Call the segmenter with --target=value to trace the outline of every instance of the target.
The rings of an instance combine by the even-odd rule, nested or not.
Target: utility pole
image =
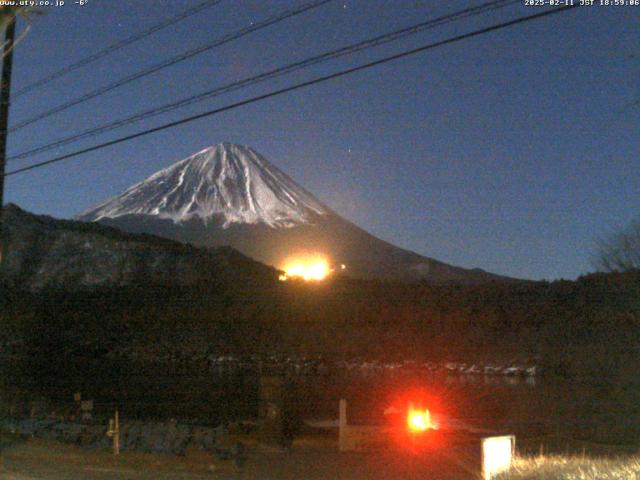
[[[3,282],[3,258],[5,242],[2,220],[3,208],[5,171],[8,122],[13,51],[15,40],[16,17],[14,16],[6,27],[5,34],[5,42],[3,50],[3,60],[0,90],[0,282]],[[2,416],[4,416],[4,404],[6,392],[6,377],[4,374],[0,386],[0,399],[3,403],[2,408]],[[0,455],[0,469],[2,464],[2,458]]]
[[[13,49],[15,41],[15,34],[17,17],[15,16],[10,21],[6,28],[5,35],[5,41],[3,49],[2,72],[0,90],[0,276],[2,271],[4,251],[6,243],[3,231],[3,221],[4,189],[6,156],[9,116],[10,98],[13,56]]]

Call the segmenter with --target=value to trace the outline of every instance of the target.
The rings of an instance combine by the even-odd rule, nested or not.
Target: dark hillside
[[[187,287],[161,286],[114,288],[74,292],[42,291],[37,294],[7,290],[2,298],[3,344],[15,353],[51,356],[79,356],[142,359],[155,362],[175,356],[186,359],[203,360],[209,355],[320,355],[337,358],[352,357],[388,359],[463,360],[509,361],[535,359],[550,372],[561,374],[591,373],[622,376],[640,362],[637,346],[640,341],[640,273],[592,275],[573,282],[502,284],[467,287],[416,285],[337,278],[324,284],[280,283],[247,286],[204,283]]]
[[[2,272],[5,283],[28,290],[59,289],[68,291],[108,287],[163,285],[193,285],[202,283],[223,284],[260,282],[273,283],[277,278],[277,271],[252,260],[230,248],[204,249],[150,235],[132,235],[116,229],[97,224],[55,219],[31,214],[14,205],[5,207],[4,224],[6,257]]]

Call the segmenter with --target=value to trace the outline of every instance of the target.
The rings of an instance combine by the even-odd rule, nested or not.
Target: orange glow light
[[[426,431],[430,429],[436,429],[436,425],[432,422],[431,417],[429,410],[423,410],[425,411],[410,409],[408,415],[408,427],[410,431],[415,432],[422,432]]]
[[[295,277],[304,279],[306,281],[319,281],[324,280],[327,276],[331,274],[333,270],[329,266],[327,260],[318,256],[313,257],[301,258],[293,259],[286,261],[283,267],[285,274],[280,276],[281,282]]]

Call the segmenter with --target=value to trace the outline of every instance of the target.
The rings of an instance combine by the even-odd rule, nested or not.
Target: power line
[[[169,19],[161,22],[145,30],[113,44],[97,52],[67,66],[30,84],[27,85],[16,92],[12,97],[16,98],[39,88],[76,70],[86,66],[117,51],[194,15],[206,9],[218,4],[223,0],[206,0],[192,7]]]
[[[511,4],[517,3],[521,0],[494,0],[475,7],[469,8],[426,21],[369,39],[290,64],[210,90],[130,116],[66,137],[45,145],[13,155],[7,159],[12,160],[27,158],[82,139],[88,138],[165,113],[240,89],[244,88],[312,66],[361,51],[399,40],[445,24],[492,10],[505,7]]]
[[[328,3],[334,0],[315,0],[268,18],[261,22],[255,23],[236,32],[224,36],[202,46],[187,51],[144,70],[118,80],[37,115],[21,122],[10,128],[8,132],[14,132],[34,123],[61,112],[130,83],[177,64],[195,56],[223,45],[260,30]]]
[[[565,6],[526,16],[480,29],[433,43],[425,45],[377,60],[331,74],[323,76],[241,101],[159,126],[122,137],[41,162],[5,173],[5,177],[53,164],[91,152],[188,123],[260,101],[354,73],[429,50],[470,38],[540,18],[560,13],[577,7],[578,5]]]

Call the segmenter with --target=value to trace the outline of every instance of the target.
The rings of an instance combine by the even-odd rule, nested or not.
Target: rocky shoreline
[[[183,455],[187,449],[196,449],[210,453],[220,459],[230,459],[239,454],[238,447],[226,448],[221,447],[220,439],[228,432],[224,426],[212,427],[188,424],[175,421],[159,422],[128,421],[120,424],[120,447],[122,451],[136,451],[146,453],[162,453]],[[109,449],[113,440],[107,436],[107,425],[98,423],[83,423],[45,419],[19,418],[5,418],[0,423],[0,429],[19,436],[54,440],[94,449]]]

